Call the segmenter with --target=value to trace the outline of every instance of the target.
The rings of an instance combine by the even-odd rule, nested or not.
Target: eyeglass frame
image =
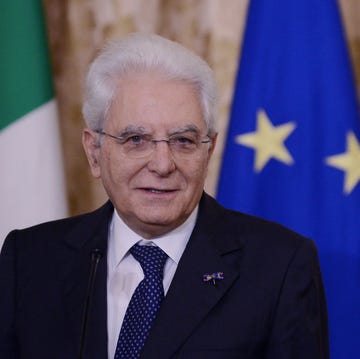
[[[113,135],[108,133],[103,130],[92,130],[96,133],[100,135],[104,135],[114,139],[118,141],[125,141],[132,137],[130,135],[129,137],[119,136]],[[150,143],[155,143],[166,142],[169,146],[171,152],[174,156],[174,152],[171,149],[171,144],[174,143],[175,139],[172,141],[171,135],[168,139],[158,139],[152,138],[148,140],[146,140]],[[206,140],[201,140],[198,144],[203,144],[210,143],[212,138],[208,135],[205,136],[209,138]],[[142,156],[136,157],[132,157],[135,159],[139,158],[144,158],[148,156],[153,153],[155,147],[154,145],[152,149],[149,153]],[[144,136],[144,134],[134,134],[134,136]],[[125,144],[120,142],[121,145]]]

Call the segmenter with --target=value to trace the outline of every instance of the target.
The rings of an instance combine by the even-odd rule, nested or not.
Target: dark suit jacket
[[[328,358],[328,340],[326,307],[316,248],[312,242],[276,224],[225,209],[205,194],[201,200],[198,220],[142,353],[142,358],[216,358],[317,359]],[[0,358],[69,359],[77,357],[81,323],[90,267],[90,252],[97,247],[105,254],[99,265],[90,315],[85,357],[91,359],[107,358],[107,305],[106,282],[107,270],[106,255],[108,227],[113,208],[110,202],[94,212],[73,218],[51,222],[9,234],[2,251],[0,262]],[[203,273],[224,272],[224,280],[203,282]]]

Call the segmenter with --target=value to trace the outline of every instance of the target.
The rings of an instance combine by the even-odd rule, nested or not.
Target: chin
[[[170,216],[167,214],[162,214],[164,215],[152,213],[147,213],[147,215],[137,217],[141,220],[140,221],[149,225],[160,226],[164,225],[168,225],[175,222],[176,221],[176,217]]]
[[[170,226],[177,223],[182,223],[184,219],[186,219],[188,215],[184,213],[172,213],[168,210],[164,209],[158,210],[160,209],[148,209],[148,210],[137,216],[140,221],[148,225],[161,226]]]

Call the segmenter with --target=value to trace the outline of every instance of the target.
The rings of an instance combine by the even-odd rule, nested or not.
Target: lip
[[[154,193],[169,193],[177,191],[177,189],[167,188],[149,187],[140,187],[139,189],[147,192]]]
[[[178,191],[177,189],[162,188],[152,187],[140,187],[142,188],[138,188],[144,195],[156,198],[169,198],[174,196]]]

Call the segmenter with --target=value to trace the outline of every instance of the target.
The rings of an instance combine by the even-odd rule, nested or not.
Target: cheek
[[[206,176],[207,175],[208,161],[207,161],[203,159],[202,160],[188,161],[189,162],[183,164],[181,172],[183,173],[186,178],[188,183],[193,187],[203,187]]]
[[[124,161],[119,160],[117,157],[108,152],[104,152],[101,161],[100,169],[101,173],[101,178],[107,191],[111,190],[111,192],[116,192],[120,190],[126,181],[126,179],[129,175],[130,171],[124,165]]]

